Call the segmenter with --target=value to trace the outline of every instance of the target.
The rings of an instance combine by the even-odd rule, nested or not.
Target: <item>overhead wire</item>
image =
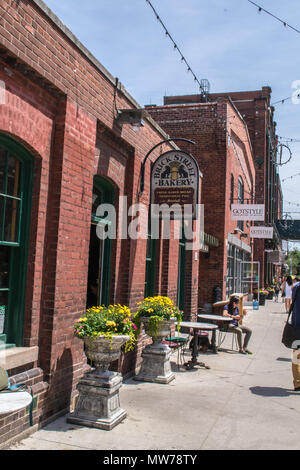
[[[198,83],[199,87],[202,92],[203,96],[207,96],[208,92],[209,91],[204,89],[203,83],[200,82],[189,64],[178,46],[164,24],[159,15],[152,4],[150,0],[146,0],[146,1],[149,5],[153,11],[157,19],[162,26],[165,31],[166,36],[170,39],[173,44],[174,48],[178,51],[181,57],[181,61],[185,63],[187,67],[187,71],[192,73],[193,77],[194,77],[194,81]]]
[[[300,93],[296,94],[294,92],[294,94],[288,97],[277,101],[271,104],[271,106],[273,106],[279,103],[282,103],[283,105],[284,102],[293,98],[299,98],[300,100]]]
[[[300,30],[292,26],[285,21],[281,19],[269,11],[265,9],[251,0],[248,0],[248,2],[254,5],[258,8],[258,12],[259,12],[263,11],[277,20],[283,24],[284,26],[289,28],[300,34]]]

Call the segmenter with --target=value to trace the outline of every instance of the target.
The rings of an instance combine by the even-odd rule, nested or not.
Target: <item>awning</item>
[[[204,242],[206,245],[214,247],[218,247],[219,245],[219,240],[215,237],[209,234],[204,232]]]

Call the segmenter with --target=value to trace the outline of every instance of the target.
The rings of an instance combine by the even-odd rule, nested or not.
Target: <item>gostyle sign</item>
[[[189,154],[183,151],[175,151],[171,150],[163,154],[157,159],[153,165],[151,175],[151,204],[166,207],[175,211],[171,214],[171,218],[177,218],[177,215],[185,218],[196,219],[197,215],[196,205],[198,204],[199,178],[199,170],[198,165],[194,158]]]
[[[251,227],[250,230],[250,238],[255,238],[272,239],[273,237],[273,227],[267,227],[259,226],[257,227]]]
[[[242,221],[240,220],[247,221],[264,221],[265,216],[264,209],[264,204],[232,204],[231,209],[231,220]]]

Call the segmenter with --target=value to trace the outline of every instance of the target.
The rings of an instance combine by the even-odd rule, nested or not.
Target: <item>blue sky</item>
[[[267,85],[272,87],[272,103],[290,96],[297,90],[292,88],[292,83],[298,80],[300,94],[300,35],[263,12],[259,13],[257,8],[245,0],[150,0],[199,80],[204,77],[209,80],[212,92],[255,90]],[[164,95],[198,93],[198,88],[163,29],[146,0],[73,0],[46,0],[46,4],[108,70],[122,82],[128,91],[142,107],[146,104],[162,104]],[[288,100],[283,104],[277,103],[275,115],[278,135],[300,140],[300,105]],[[300,0],[255,0],[257,4],[300,30]],[[290,211],[300,211],[300,176],[282,182],[285,202],[284,209]],[[291,162],[279,168],[282,179],[300,172],[300,143],[289,143],[293,156]],[[298,207],[287,202],[299,203]],[[300,218],[300,214],[293,214],[295,218]]]

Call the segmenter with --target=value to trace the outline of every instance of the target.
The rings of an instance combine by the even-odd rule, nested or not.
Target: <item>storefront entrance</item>
[[[32,186],[33,162],[32,158],[22,146],[5,135],[0,135],[0,347],[17,346],[23,346],[23,331],[25,300],[28,243],[31,206]]]
[[[101,225],[103,231],[106,231],[107,227],[114,222],[107,217],[103,218],[97,217],[97,209],[100,204],[113,204],[114,200],[114,188],[108,181],[98,176],[94,178],[93,201],[90,238],[89,257],[88,279],[87,300],[87,308],[100,305],[109,305],[110,301],[111,260],[112,244],[112,240],[108,238],[104,240],[100,239],[97,235],[97,226]]]

